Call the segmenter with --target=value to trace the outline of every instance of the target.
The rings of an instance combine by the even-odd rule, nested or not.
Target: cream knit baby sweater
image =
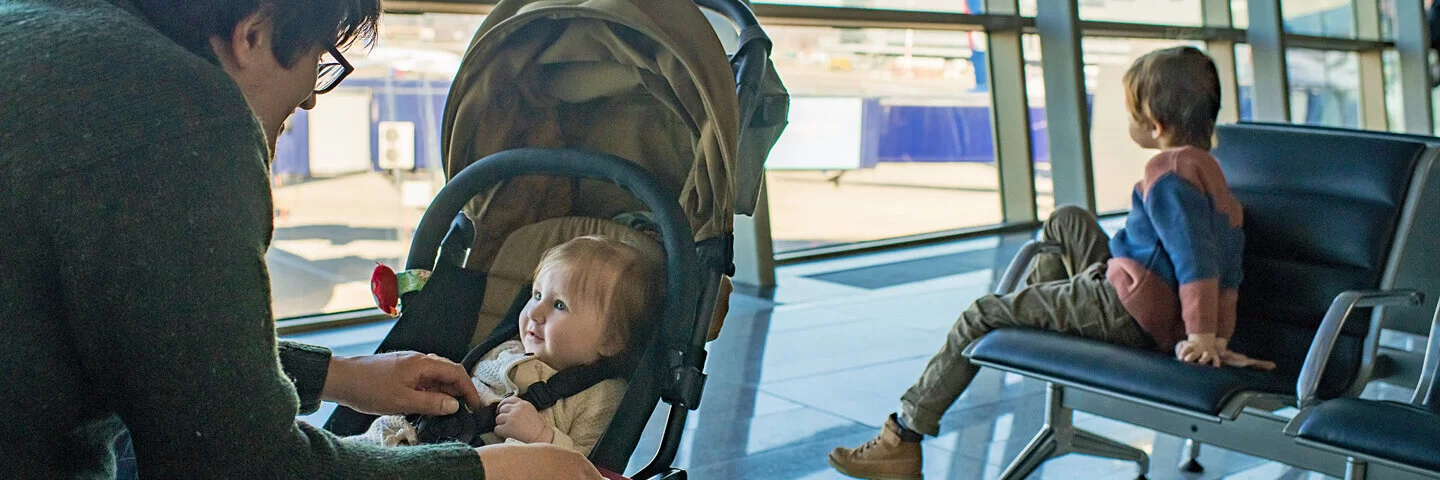
[[[626,382],[618,379],[608,379],[571,397],[560,400],[550,408],[538,411],[540,415],[553,430],[553,444],[587,455],[607,428],[623,397]],[[472,373],[472,380],[481,396],[481,403],[487,405],[497,403],[507,396],[523,393],[532,383],[549,379],[557,371],[525,352],[520,341],[509,341],[488,352],[477,364]],[[378,418],[366,433],[354,439],[390,445],[411,445],[419,444],[414,428],[403,416],[391,415]],[[501,437],[492,432],[481,437],[485,444],[519,441]]]

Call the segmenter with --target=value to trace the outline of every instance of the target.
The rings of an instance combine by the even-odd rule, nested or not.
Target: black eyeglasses
[[[333,45],[327,45],[327,51],[333,58],[335,62],[323,62],[318,65],[317,79],[314,91],[316,95],[327,93],[339,85],[341,81],[354,71],[354,67],[349,63]]]

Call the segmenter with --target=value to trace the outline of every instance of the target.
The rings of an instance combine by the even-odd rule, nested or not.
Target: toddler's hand
[[[1253,368],[1266,371],[1273,370],[1278,366],[1272,361],[1269,361],[1251,358],[1243,354],[1226,349],[1220,354],[1224,365],[1228,366],[1244,368]]]
[[[533,404],[518,397],[511,396],[501,401],[498,406],[497,411],[495,433],[503,437],[517,440],[527,443],[550,443],[553,439],[553,430],[542,418]]]
[[[1188,362],[1221,367],[1223,363],[1221,352],[1225,351],[1218,342],[1214,334],[1193,334],[1188,336],[1187,340],[1179,342],[1175,347],[1177,360]]]

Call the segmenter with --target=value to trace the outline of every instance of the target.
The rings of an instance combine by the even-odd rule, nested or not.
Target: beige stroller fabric
[[[697,241],[731,233],[733,226],[736,157],[739,138],[739,118],[734,75],[722,47],[705,17],[691,0],[506,0],[498,4],[482,25],[453,84],[445,116],[442,151],[451,178],[473,162],[499,151],[524,147],[566,147],[608,153],[637,163],[675,191]],[[624,212],[643,210],[643,206],[609,183],[556,176],[535,176],[512,180],[473,200],[466,211],[477,224],[476,239],[466,267],[488,271],[505,239],[518,228],[552,218],[574,216],[608,219]]]

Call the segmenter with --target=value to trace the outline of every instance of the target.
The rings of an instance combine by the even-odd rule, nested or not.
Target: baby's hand
[[[518,397],[511,396],[501,401],[498,406],[497,411],[495,433],[503,437],[517,440],[527,443],[549,443],[553,441],[553,430],[542,418],[533,404]]]
[[[1218,367],[1223,365],[1222,354],[1224,349],[1217,340],[1214,334],[1193,334],[1188,336],[1187,340],[1179,342],[1175,347],[1177,359],[1187,362],[1196,363]]]

